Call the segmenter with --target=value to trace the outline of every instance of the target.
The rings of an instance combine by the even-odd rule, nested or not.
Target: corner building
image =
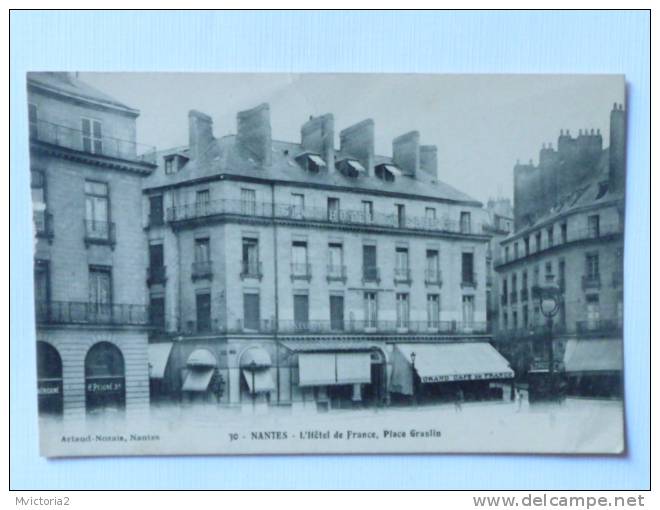
[[[27,80],[29,123],[31,186],[35,234],[34,270],[39,414],[73,417],[106,412],[144,410],[149,404],[148,365],[148,318],[145,288],[142,279],[146,265],[146,242],[142,226],[134,220],[142,213],[141,179],[155,168],[141,155],[146,149],[135,143],[135,120],[139,112],[89,86],[70,73],[28,73]]]
[[[150,340],[152,398],[217,401],[231,406],[276,405],[335,407],[382,404],[415,397],[432,399],[454,394],[460,384],[468,397],[484,394],[492,380],[513,377],[507,362],[490,346],[486,326],[486,252],[488,237],[482,229],[486,214],[480,203],[437,179],[436,146],[421,145],[419,132],[406,133],[392,141],[392,158],[374,154],[374,122],[368,119],[341,131],[336,149],[333,115],[310,118],[301,128],[300,142],[283,142],[272,139],[268,104],[237,114],[237,134],[215,138],[210,117],[194,110],[189,113],[189,145],[158,153],[158,169],[144,180],[145,224],[149,246],[148,281],[152,322],[159,329]]]

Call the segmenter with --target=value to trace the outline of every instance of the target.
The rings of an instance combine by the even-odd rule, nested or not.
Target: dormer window
[[[402,174],[401,170],[396,166],[392,164],[382,164],[375,167],[375,176],[386,182],[394,182],[396,178],[401,176]]]
[[[299,155],[295,158],[298,163],[306,170],[313,173],[318,173],[321,169],[326,167],[326,164],[319,154],[308,152],[306,152]]]
[[[348,158],[337,161],[336,166],[339,171],[345,176],[354,178],[362,174],[366,174],[366,170],[362,164],[358,160]]]
[[[164,157],[164,166],[165,174],[173,174],[181,170],[188,160],[188,158],[179,154],[172,154]]]

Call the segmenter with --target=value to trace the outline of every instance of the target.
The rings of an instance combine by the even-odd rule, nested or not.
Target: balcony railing
[[[213,266],[211,260],[207,260],[205,261],[197,261],[192,263],[191,268],[191,277],[193,280],[204,279],[213,279]]]
[[[410,268],[395,267],[394,272],[394,282],[397,283],[410,284],[412,281]]]
[[[166,266],[152,266],[147,268],[147,285],[161,284],[165,283],[167,279],[166,274]]]
[[[576,321],[576,332],[580,334],[596,333],[601,334],[619,334],[622,330],[622,323],[617,320],[611,320],[600,319],[596,320]]]
[[[81,302],[55,301],[35,302],[37,322],[43,324],[89,324],[112,325],[149,325],[148,307],[144,305],[124,304],[104,304]]]
[[[459,222],[447,219],[434,219],[423,217],[406,216],[402,219],[395,214],[369,213],[359,210],[347,210],[333,211],[329,216],[327,208],[317,207],[302,207],[279,203],[257,202],[227,199],[220,199],[202,203],[186,204],[168,208],[167,213],[167,220],[173,222],[186,221],[215,216],[238,216],[252,218],[260,218],[338,224],[349,226],[357,226],[380,227],[392,229],[403,229],[473,235],[482,231],[479,227],[467,232],[461,229]]]
[[[254,262],[242,261],[241,265],[241,269],[240,278],[243,279],[250,278],[259,280],[263,277],[262,262]]]
[[[43,238],[51,240],[54,236],[53,221],[53,216],[51,213],[44,211],[34,211],[33,214],[36,236],[40,238]]]
[[[379,268],[375,266],[363,266],[362,271],[362,278],[363,282],[371,282],[380,283],[380,275]]]
[[[133,161],[144,161],[155,162],[155,147],[136,143],[137,142],[107,136],[93,137],[89,133],[84,136],[82,130],[40,120],[31,124],[30,135],[31,139],[82,152]]]
[[[592,289],[599,289],[601,286],[601,282],[600,275],[598,272],[597,274],[587,275],[582,275],[582,286],[583,290]]]
[[[327,281],[339,281],[346,282],[347,278],[347,273],[345,265],[327,265]]]
[[[532,250],[529,255],[533,255],[571,243],[593,240],[602,240],[623,233],[622,227],[618,224],[608,224],[606,225],[601,225],[599,229],[579,229],[569,230],[565,242],[562,238],[560,242],[549,242],[545,238],[541,243],[541,245]],[[524,253],[519,257],[516,256],[512,257],[497,257],[493,263],[497,266],[508,263],[527,257]]]
[[[461,286],[462,288],[467,287],[471,287],[476,288],[477,286],[477,280],[476,273],[471,273],[473,274],[464,274],[462,275]]]
[[[612,273],[612,287],[621,287],[623,284],[623,270],[617,270]]]
[[[442,283],[441,271],[438,269],[425,269],[425,283],[428,285],[441,285]]]
[[[311,271],[311,264],[301,263],[291,263],[291,280],[305,280],[310,281],[312,276]]]
[[[104,221],[84,220],[85,236],[85,242],[87,245],[92,244],[106,244],[113,245],[116,243],[115,228],[114,222]]]

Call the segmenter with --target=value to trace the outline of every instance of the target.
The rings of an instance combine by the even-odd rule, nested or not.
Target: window
[[[541,320],[540,309],[538,306],[534,306],[533,315],[533,324],[539,326],[537,325],[541,325]]]
[[[164,159],[164,166],[165,174],[172,174],[175,172],[174,167],[174,157],[168,157]]]
[[[623,298],[623,293],[619,293],[618,295],[617,302],[617,324],[619,328],[623,328],[624,303]]]
[[[112,305],[112,282],[111,269],[107,267],[91,266],[89,269],[89,297],[88,301],[90,305],[89,310],[91,316],[95,316],[97,320],[103,318],[110,318]]]
[[[294,329],[304,331],[309,328],[309,299],[307,294],[296,294],[293,296],[294,300]]]
[[[508,313],[505,311],[503,311],[502,318],[502,329],[506,330],[509,329]]]
[[[518,259],[519,257],[519,247],[518,242],[515,242],[514,245],[514,259]]]
[[[396,296],[397,324],[397,328],[407,328],[409,325],[409,293],[397,293]]]
[[[50,279],[49,262],[46,260],[42,260],[36,259],[34,267],[34,286],[35,304],[37,307],[37,314],[41,313],[40,305],[48,303],[50,300]]]
[[[592,215],[588,217],[588,235],[592,238],[596,238],[600,236],[599,219],[599,215]]]
[[[151,296],[150,299],[149,309],[150,325],[157,328],[161,330],[165,328],[165,300],[163,296]]]
[[[428,326],[435,329],[439,328],[440,314],[440,298],[439,294],[428,294],[427,297],[427,310]]]
[[[463,252],[462,255],[462,284],[473,285],[475,284],[474,265],[474,257],[473,253],[469,252]]]
[[[149,197],[149,225],[154,226],[158,226],[163,225],[164,220],[163,201],[163,195],[154,195]]]
[[[523,326],[524,328],[528,328],[529,324],[529,312],[528,307],[526,304],[523,308]]]
[[[537,252],[542,250],[541,233],[540,231],[535,233],[535,238],[536,250]]]
[[[209,214],[210,206],[210,189],[204,189],[196,191],[196,208],[198,216],[205,216]]]
[[[202,292],[196,294],[196,310],[197,332],[207,332],[211,330],[211,297],[210,292]]]
[[[528,285],[528,274],[526,270],[525,269],[522,273],[522,283],[521,287],[523,290],[527,289]]]
[[[507,246],[505,248],[505,262],[508,262],[510,259],[510,248],[511,247]]]
[[[396,207],[397,221],[397,226],[400,228],[405,228],[406,224],[405,215],[405,205],[401,204],[396,204],[395,207]]]
[[[292,217],[297,218],[302,218],[303,216],[305,204],[304,196],[303,194],[291,193],[291,213]]]
[[[518,329],[518,314],[516,310],[515,309],[512,313],[512,325],[513,329]]]
[[[344,297],[341,295],[330,295],[330,325],[332,330],[339,331],[344,330]]]
[[[252,216],[256,215],[256,191],[253,189],[241,188],[241,214]]]
[[[427,226],[432,227],[436,225],[436,209],[432,207],[426,207],[425,210],[425,218],[427,225]]]
[[[366,281],[374,281],[378,280],[378,272],[376,254],[376,245],[363,245],[363,279]]]
[[[590,253],[586,255],[586,274],[588,279],[594,280],[599,278],[599,257],[597,253]]]
[[[466,211],[464,211],[460,213],[460,232],[463,233],[470,233],[471,231],[471,213]]]
[[[152,268],[159,267],[163,267],[164,263],[164,249],[162,243],[156,244],[149,244],[149,267]]]
[[[30,103],[28,106],[29,128],[29,134],[30,138],[38,138],[38,124],[37,105]]]
[[[340,279],[344,277],[345,273],[343,263],[343,245],[340,243],[328,243],[328,278]]]
[[[538,265],[537,264],[534,268],[533,273],[533,284],[534,286],[538,286],[540,282],[540,269]]]
[[[517,302],[517,292],[518,288],[517,283],[517,274],[513,272],[511,279],[511,300],[512,304]]]
[[[377,296],[376,292],[364,292],[364,305],[365,323],[365,327],[370,328],[375,328],[377,325],[378,310],[377,307]]]
[[[331,197],[327,199],[327,207],[328,221],[337,222],[340,218],[340,202],[339,198],[333,198]]]
[[[100,121],[86,118],[82,118],[82,141],[83,151],[97,154],[101,154],[103,151],[102,136],[102,125]]]
[[[552,247],[554,243],[553,236],[554,238],[554,230],[553,226],[551,226],[547,228],[547,235],[548,243],[548,247]]]
[[[565,222],[561,224],[561,243],[563,244],[567,242],[567,223]]]
[[[408,248],[397,247],[395,251],[395,279],[400,280],[409,280],[409,255]]]
[[[524,244],[525,256],[529,256],[530,252],[530,240],[528,236],[524,238]]]
[[[545,264],[545,267],[546,281],[549,281],[552,274],[552,263],[551,261],[547,261]]]
[[[254,330],[256,331],[260,329],[260,297],[258,293],[244,293],[243,297],[244,311],[244,328],[250,330]]]
[[[374,218],[373,203],[372,201],[362,201],[362,209],[365,223],[372,223]]]
[[[466,295],[462,297],[462,302],[463,324],[465,328],[471,329],[474,325],[474,296],[470,295]]]
[[[587,307],[587,329],[593,329],[597,328],[600,318],[599,295],[586,295]]]
[[[565,267],[566,265],[565,260],[561,259],[558,264],[558,285],[561,291],[565,291],[565,277],[566,271]]]
[[[438,250],[432,249],[426,251],[426,283],[439,283],[440,280],[439,254]]]
[[[258,239],[245,237],[242,240],[242,270],[241,275],[246,276],[260,276],[261,272],[259,266]]]
[[[508,280],[506,276],[504,276],[502,280],[502,292],[505,299],[506,301],[506,297],[508,292]]]
[[[308,262],[307,241],[294,241],[292,244],[292,276],[307,277],[309,273],[308,270]]]
[[[195,251],[194,255],[195,259],[195,262],[201,263],[210,261],[210,238],[199,238],[195,240]]]
[[[109,207],[108,186],[106,183],[93,181],[85,181],[86,225],[86,232],[88,237],[99,239],[109,239],[110,231],[109,222]]]

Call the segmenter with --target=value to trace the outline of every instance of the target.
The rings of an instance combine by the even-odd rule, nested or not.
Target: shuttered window
[[[260,298],[259,294],[253,293],[247,293],[243,295],[244,307],[244,328],[252,330],[259,330],[260,320]]]

